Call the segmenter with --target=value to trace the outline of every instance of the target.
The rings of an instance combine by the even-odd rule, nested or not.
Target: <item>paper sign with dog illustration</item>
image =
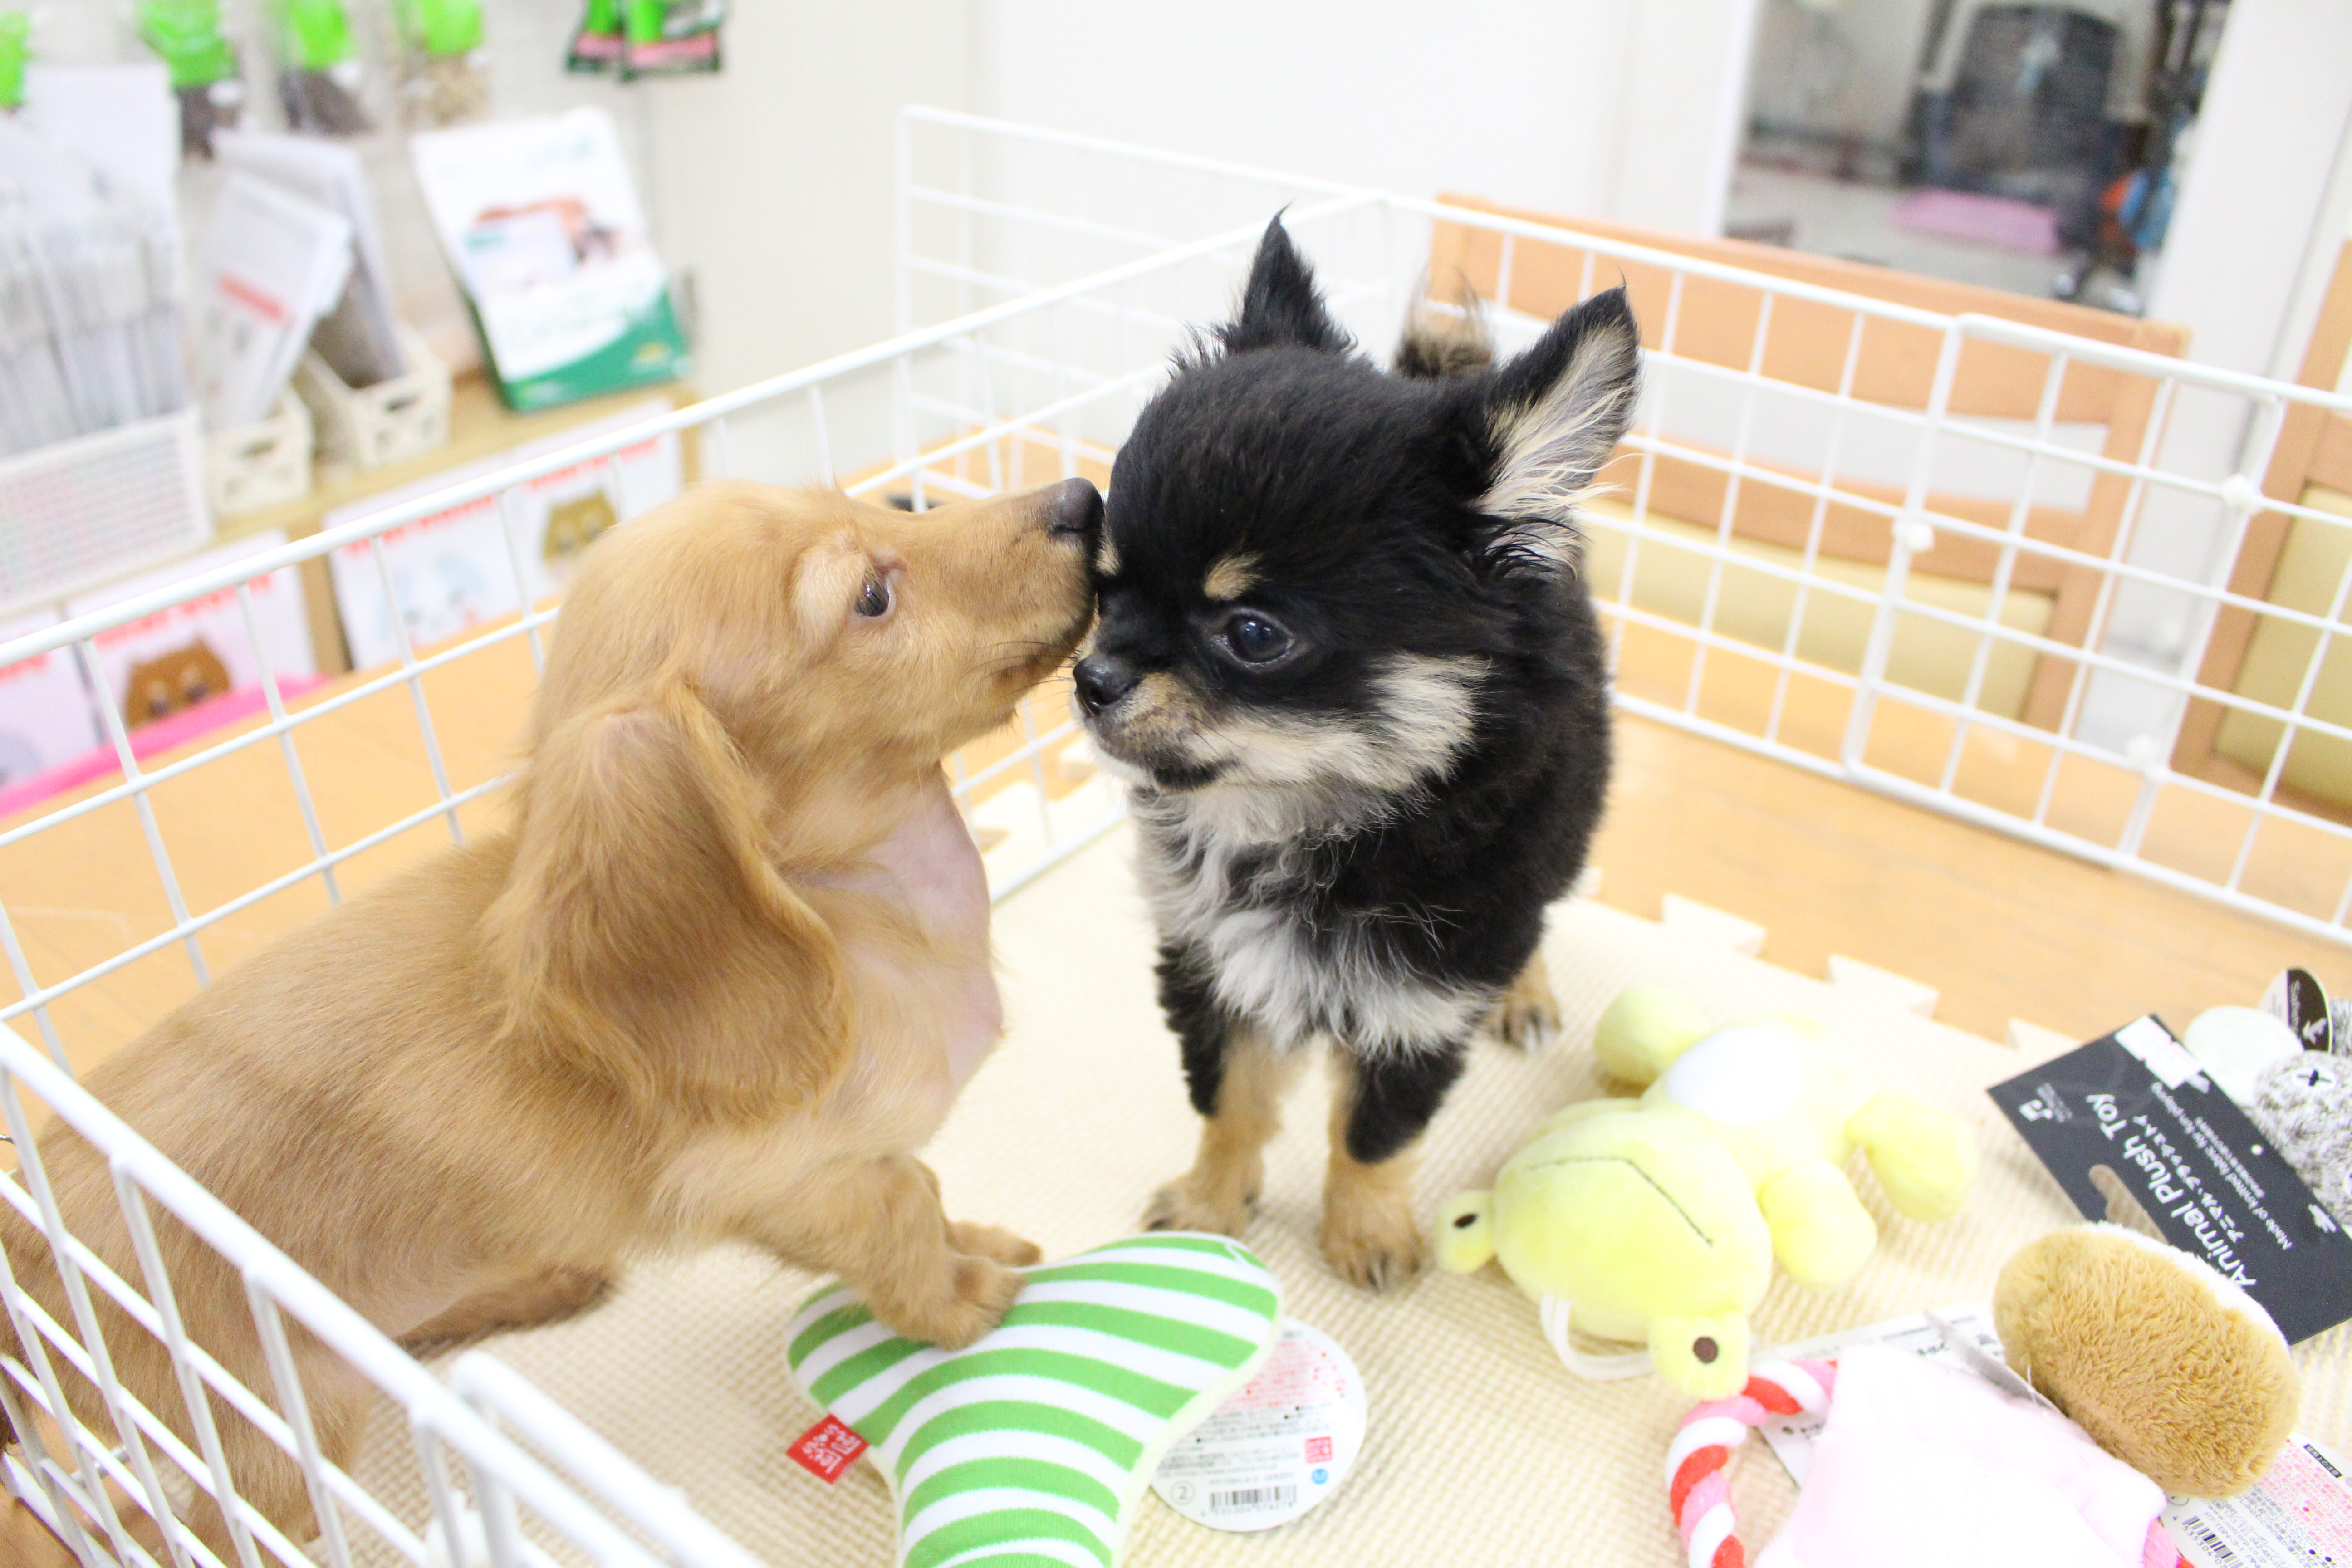
[[[71,647],[0,666],[0,793],[97,748],[103,741]],[[0,623],[0,645],[55,625],[57,615],[47,611]]]
[[[94,644],[106,692],[131,731],[239,690],[257,690],[263,679],[263,658],[283,686],[307,682],[317,674],[305,601],[297,570],[287,566],[254,578],[247,586],[258,650],[234,587],[219,589],[98,635]],[[261,533],[72,601],[66,607],[69,616],[91,613],[142,593],[283,545],[283,532]]]
[[[479,499],[389,531],[381,536],[382,571],[368,543],[347,545],[330,557],[331,574],[353,667],[364,669],[399,659],[403,631],[413,649],[430,646],[557,593],[582,551],[605,530],[678,495],[683,483],[682,448],[675,433],[631,445],[609,459],[588,460],[532,481],[518,492],[507,521],[513,532],[511,548],[496,497]],[[504,466],[595,438],[667,411],[667,403],[654,399],[613,416],[329,514],[329,529]],[[386,595],[385,576],[400,606],[397,626]]]

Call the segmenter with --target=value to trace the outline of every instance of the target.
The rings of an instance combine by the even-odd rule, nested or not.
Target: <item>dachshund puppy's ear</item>
[[[761,826],[756,786],[721,723],[688,687],[677,682],[570,717],[544,737],[524,776],[515,862],[507,886],[484,916],[484,937],[505,986],[509,1035],[636,1100],[689,1107],[717,1117],[759,1118],[819,1100],[845,1070],[853,1043],[848,989],[834,932],[773,868]]]

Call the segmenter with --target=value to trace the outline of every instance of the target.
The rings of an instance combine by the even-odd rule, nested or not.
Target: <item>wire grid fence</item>
[[[620,458],[662,437],[692,441],[699,473],[824,484],[917,508],[1088,472],[1102,479],[1126,410],[1165,358],[1139,314],[1110,334],[1090,304],[1107,288],[1152,287],[1168,310],[1211,314],[1244,231],[1166,249],[1097,277],[1074,276],[966,316],[449,488],[1,645],[0,668],[55,658],[75,661],[121,774],[0,827],[0,941],[15,991],[0,1006],[0,1099],[20,1163],[0,1195],[46,1237],[71,1309],[59,1322],[7,1271],[0,1293],[25,1353],[0,1356],[0,1405],[22,1440],[0,1460],[6,1484],[89,1563],[215,1568],[223,1561],[184,1528],[154,1529],[194,1492],[226,1502],[240,1568],[315,1561],[236,1494],[217,1440],[217,1418],[248,1421],[300,1466],[320,1525],[316,1553],[332,1564],[443,1562],[431,1544],[475,1535],[499,1568],[545,1559],[729,1564],[749,1561],[688,1508],[493,1359],[470,1353],[443,1381],[408,1356],[113,1117],[75,1076],[243,956],[447,841],[492,829],[513,735],[560,604],[528,602],[526,498],[533,482],[602,463],[619,511],[631,510]],[[984,847],[993,893],[1007,893],[1116,821],[1119,800],[1071,751],[1066,700],[1049,690],[1024,701],[1012,727],[952,758],[956,793]],[[144,756],[100,647],[106,635],[180,605],[225,595],[236,603],[267,716],[155,759]],[[371,565],[399,656],[304,696],[273,667],[254,605],[257,583],[358,551]],[[299,1333],[322,1341],[403,1409],[415,1436],[415,1483],[430,1518],[402,1510],[323,1456],[286,1347]],[[408,635],[426,616],[385,548],[404,530],[486,506],[501,520],[509,613],[435,645]],[[248,1389],[186,1337],[153,1236],[152,1205],[232,1261],[244,1282],[275,1386]],[[107,1153],[142,1267],[127,1279],[64,1226],[34,1134],[56,1118]],[[179,1378],[175,1408],[117,1377],[98,1310],[109,1300],[167,1346]],[[105,1419],[79,1419],[65,1393],[79,1382],[95,1385]]]
[[[1336,314],[1369,351],[1385,353],[1410,304],[1458,317],[1466,284],[1502,353],[1524,347],[1578,299],[1624,282],[1643,325],[1644,395],[1588,523],[1586,574],[1610,634],[1619,707],[2258,913],[2336,942],[2352,940],[2352,655],[2336,650],[2352,582],[2352,503],[2276,477],[2283,440],[2352,412],[2347,396],[2194,364],[2163,351],[2169,331],[2021,299],[2014,317],[1985,313],[1995,295],[1900,276],[1865,294],[1755,268],[1770,253],[1517,215],[1476,201],[1410,198],[936,110],[909,110],[902,125],[902,315],[907,325],[983,308],[1097,268],[1107,281],[1024,330],[1112,331],[1121,350],[1098,383],[1128,395],[1095,408],[1118,429],[1159,378],[1134,349],[1180,343],[1189,325],[1227,314],[1251,244],[1219,243],[1282,206]],[[1111,268],[1202,245],[1222,261],[1223,297],[1163,303],[1158,273],[1112,280]],[[2290,536],[2268,588],[2231,585],[2251,532],[2265,527]],[[1003,333],[961,345],[983,364],[1024,352]],[[1087,428],[1090,459],[1116,445]]]
[[[0,1195],[48,1238],[73,1321],[57,1322],[5,1272],[0,1289],[25,1354],[0,1356],[0,1404],[20,1437],[0,1474],[89,1563],[219,1563],[185,1531],[136,1533],[191,1490],[229,1500],[239,1568],[316,1561],[233,1495],[205,1391],[296,1458],[318,1508],[324,1561],[428,1563],[428,1538],[478,1527],[487,1561],[738,1563],[744,1554],[550,1400],[478,1352],[440,1377],[415,1362],[119,1121],[73,1076],[241,957],[363,885],[487,826],[555,604],[525,604],[524,542],[509,530],[513,612],[297,700],[262,658],[267,718],[150,765],[138,755],[95,639],[178,602],[230,594],[258,651],[252,584],[356,545],[369,552],[394,626],[411,619],[383,544],[399,528],[483,500],[509,519],[532,481],[669,434],[695,442],[701,473],[845,485],[916,507],[1084,473],[1098,479],[1191,324],[1222,319],[1268,212],[1284,205],[1340,318],[1366,344],[1385,344],[1426,276],[1451,268],[1480,289],[1501,347],[1523,345],[1566,303],[1624,277],[1645,324],[1647,389],[1606,500],[1592,511],[1588,574],[1605,612],[1623,708],[2343,937],[2352,838],[2305,751],[2352,742],[2326,700],[2352,566],[2347,544],[2321,602],[2279,603],[2221,587],[2240,541],[2265,515],[2333,542],[2347,520],[2258,486],[2290,416],[2352,412],[2352,402],[2017,322],[1870,299],[1465,205],[1400,197],[928,110],[902,121],[898,338],[502,471],[0,646],[0,665],[65,654],[90,685],[123,777],[0,828],[0,942],[17,993],[0,1010],[0,1099],[21,1163]],[[1048,692],[956,762],[959,792],[1003,894],[1105,828],[1119,810]],[[400,1508],[322,1458],[285,1348],[289,1331],[315,1335],[401,1407],[430,1517]],[[247,1390],[185,1338],[152,1236],[155,1204],[231,1261],[245,1283],[277,1385]],[[142,1278],[123,1279],[64,1227],[32,1134],[57,1117],[107,1153]],[[2283,700],[2198,679],[2223,617],[2234,613],[2307,650]],[[152,1408],[113,1374],[93,1291],[170,1348],[183,1409]],[[2200,705],[2271,735],[2251,778],[2173,765]],[[2249,426],[2218,468],[2175,460],[2177,431],[2190,418]],[[77,1420],[62,1392],[71,1378],[97,1386],[107,1420]],[[2117,628],[2175,628],[2135,649]]]

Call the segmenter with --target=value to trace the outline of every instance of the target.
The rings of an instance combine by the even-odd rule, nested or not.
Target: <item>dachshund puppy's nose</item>
[[[1062,482],[1050,503],[1047,530],[1055,535],[1083,540],[1091,539],[1100,529],[1104,515],[1104,501],[1092,481],[1075,478]]]

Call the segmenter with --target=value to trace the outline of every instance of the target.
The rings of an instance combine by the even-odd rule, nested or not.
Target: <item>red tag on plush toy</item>
[[[868,1447],[866,1440],[830,1414],[802,1435],[787,1450],[795,1461],[829,1484],[836,1481]]]

